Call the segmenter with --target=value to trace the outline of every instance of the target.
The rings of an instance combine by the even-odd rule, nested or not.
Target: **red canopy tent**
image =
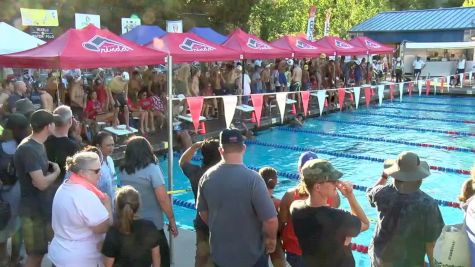
[[[352,39],[349,43],[353,45],[358,47],[365,48],[368,52],[370,54],[381,54],[392,53],[394,52],[394,48],[383,45],[367,37],[361,36],[360,37],[356,37]]]
[[[81,30],[71,29],[52,41],[41,46],[28,50],[16,53],[4,55],[0,55],[0,66],[23,68],[58,68],[63,69],[78,68],[120,67],[144,65],[161,64],[165,62],[166,54],[148,48],[142,47],[118,36],[107,30],[101,30],[91,24]]]
[[[333,55],[335,51],[331,48],[323,47],[311,42],[304,38],[295,36],[285,36],[270,43],[275,47],[283,49],[293,51],[293,58],[310,58],[319,56],[322,54],[329,54]]]
[[[245,32],[238,28],[228,36],[228,40],[222,45],[226,47],[237,51],[241,53],[244,59],[266,59],[285,58],[289,58],[293,55],[291,51],[278,48],[265,42],[254,35]]]
[[[349,55],[366,55],[367,53],[367,49],[355,46],[340,38],[332,36],[326,36],[314,42],[316,45],[320,45],[320,46],[333,49],[335,51],[334,55],[344,56]]]
[[[156,38],[146,46],[171,55],[174,63],[181,63],[197,61],[203,62],[212,61],[239,60],[241,55],[238,51],[232,50],[207,40],[193,33],[187,32],[189,33],[168,33],[160,38]]]

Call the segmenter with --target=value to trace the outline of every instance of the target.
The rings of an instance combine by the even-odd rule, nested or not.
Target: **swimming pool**
[[[369,229],[353,239],[353,243],[369,246],[374,230],[377,214],[376,209],[371,207],[365,197],[364,188],[374,185],[383,168],[382,160],[395,157],[403,150],[413,150],[432,167],[432,175],[424,180],[422,189],[436,199],[440,200],[440,208],[446,224],[461,223],[464,214],[455,207],[462,182],[468,178],[467,172],[475,162],[475,98],[464,97],[428,96],[406,96],[402,102],[384,102],[383,107],[361,107],[357,110],[331,114],[326,116],[306,120],[304,127],[299,129],[290,129],[284,126],[276,127],[259,133],[256,141],[248,143],[244,161],[249,167],[256,168],[264,166],[272,166],[281,173],[274,195],[281,197],[287,189],[296,185],[297,159],[301,152],[310,149],[317,151],[320,157],[330,160],[344,175],[341,179],[350,181],[356,186],[355,195],[372,222]],[[173,196],[182,204],[174,206],[177,220],[181,227],[192,228],[195,210],[184,207],[182,203],[194,203],[193,194],[188,192]],[[175,157],[174,182],[174,189],[190,188],[188,181],[179,168]],[[369,266],[367,254],[353,251],[357,266]],[[342,198],[342,208],[349,209],[347,201]],[[161,165],[166,176],[167,164],[165,160]]]

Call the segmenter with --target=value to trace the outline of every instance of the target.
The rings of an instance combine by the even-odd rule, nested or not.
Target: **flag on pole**
[[[324,36],[329,36],[330,32],[330,25],[331,13],[331,9],[328,9],[326,13],[326,17],[324,27]]]
[[[312,6],[309,11],[309,15],[306,34],[308,40],[313,41],[313,34],[315,22],[315,18],[317,10],[316,6]]]

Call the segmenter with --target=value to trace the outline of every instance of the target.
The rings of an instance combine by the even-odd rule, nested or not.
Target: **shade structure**
[[[274,46],[265,42],[254,35],[247,33],[238,28],[228,36],[228,40],[222,45],[234,50],[238,51],[242,54],[244,59],[267,59],[284,58],[288,58],[292,57],[292,52],[288,50],[281,49]]]
[[[189,30],[189,31],[207,40],[217,44],[223,44],[227,39],[227,37],[217,32],[211,28],[207,27],[194,27]]]
[[[333,36],[326,36],[314,42],[314,43],[323,47],[329,48],[335,51],[335,55],[343,56],[348,55],[366,55],[368,51],[364,48],[358,47],[349,43],[346,41],[340,38]]]
[[[18,52],[34,48],[45,43],[45,42],[18,29],[4,22],[0,22],[0,54],[6,54]]]
[[[352,39],[349,43],[353,45],[358,47],[365,48],[368,52],[370,54],[377,54],[392,53],[394,52],[394,48],[387,46],[381,44],[367,37],[361,36]]]
[[[146,45],[147,47],[170,54],[173,58],[173,63],[182,63],[198,61],[199,62],[224,61],[231,60],[239,60],[241,55],[238,51],[232,50],[204,39],[193,33],[188,32],[186,33],[168,33],[161,38],[155,38],[150,44]]]
[[[29,50],[17,53],[5,55],[0,55],[0,66],[7,67],[30,68],[59,68],[63,69],[78,68],[120,67],[144,65],[163,64],[165,61],[165,53],[146,48],[124,39],[107,30],[101,30],[90,24],[81,30],[71,29],[56,39],[39,47]]]
[[[322,54],[329,54],[333,55],[335,51],[331,48],[323,47],[311,42],[304,38],[295,36],[285,36],[272,42],[271,41],[271,45],[282,49],[289,50],[293,52],[293,58],[310,58],[319,56]]]
[[[163,29],[158,26],[154,25],[141,25],[134,28],[130,31],[122,35],[121,37],[138,44],[140,45],[144,45],[149,43],[154,39],[152,38],[161,37],[163,36],[167,33]]]

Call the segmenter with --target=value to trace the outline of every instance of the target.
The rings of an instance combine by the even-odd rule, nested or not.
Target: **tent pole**
[[[242,63],[241,84],[242,88],[241,86],[242,91],[241,94],[242,95],[244,95],[244,87],[245,81],[244,83],[245,68],[245,64],[246,60],[244,59],[243,58]],[[249,103],[243,103],[241,102],[242,106],[243,105],[247,105]],[[241,96],[241,100],[242,102],[243,97]]]
[[[168,145],[168,190],[173,192],[173,111],[172,113],[173,107],[173,100],[172,81],[172,77],[173,77],[172,73],[173,69],[172,64],[172,55],[167,55],[168,78],[167,82],[168,88]],[[169,231],[169,243],[170,259],[172,266],[174,262],[173,233]],[[169,193],[170,201],[173,207],[173,195]]]
[[[59,72],[59,79],[57,85],[57,92],[56,90],[57,97],[57,101],[59,107],[61,105],[61,101],[60,96],[61,95],[59,91],[61,87],[60,85],[62,84],[62,70],[60,67]]]

